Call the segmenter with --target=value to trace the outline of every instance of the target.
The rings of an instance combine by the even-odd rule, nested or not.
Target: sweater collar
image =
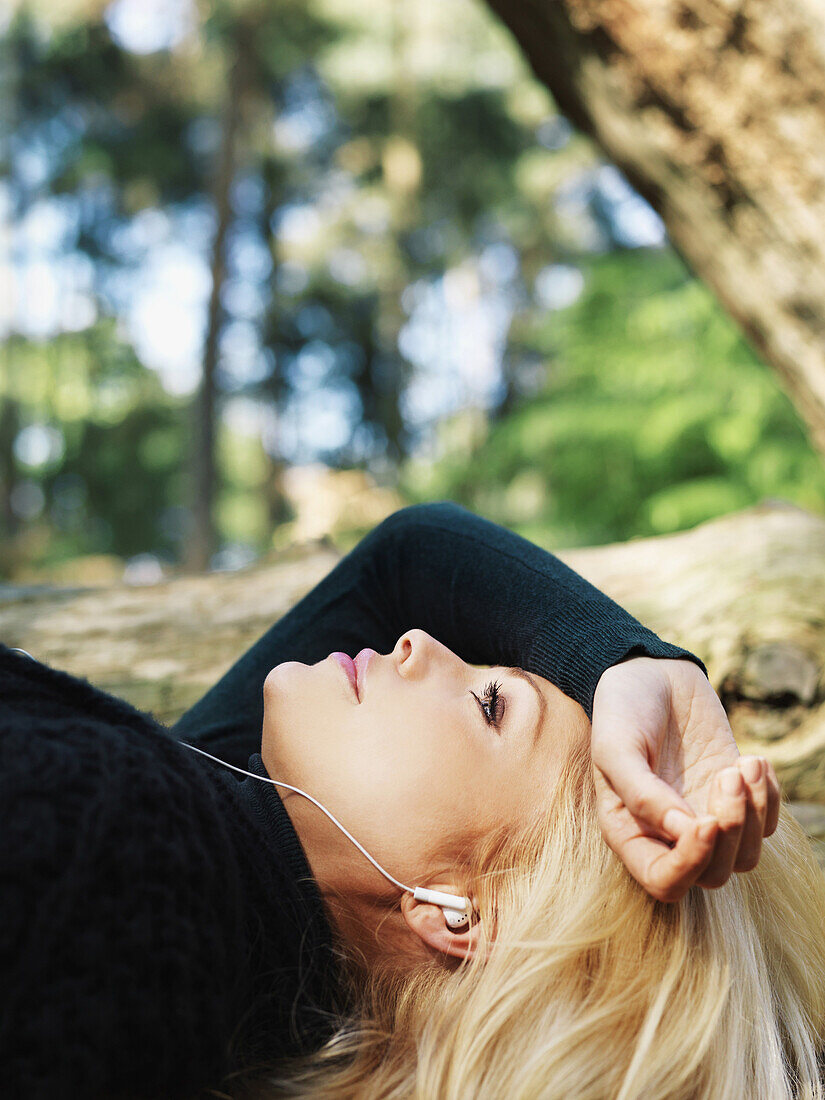
[[[317,941],[332,944],[332,931],[326,916],[321,894],[308,862],[303,846],[275,785],[265,768],[260,754],[256,753],[248,759],[248,770],[267,782],[263,782],[247,777],[240,785],[244,801],[263,826],[267,837],[286,860],[309,916],[314,923]]]
[[[321,892],[313,875],[303,846],[280,796],[265,768],[261,756],[258,752],[249,758],[248,770],[261,779],[246,778],[235,786],[240,801],[264,835],[268,845],[285,862],[297,895],[291,909],[299,925],[302,981],[302,1019],[300,1028],[313,1042],[330,1033],[330,1022],[346,1008],[341,982],[341,971],[331,925],[327,916]]]

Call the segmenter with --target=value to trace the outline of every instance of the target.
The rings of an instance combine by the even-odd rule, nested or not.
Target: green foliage
[[[815,511],[825,512],[825,475],[797,414],[771,371],[758,359],[705,287],[694,279],[671,250],[620,251],[582,261],[586,289],[573,306],[527,322],[519,333],[520,342],[545,358],[545,382],[540,392],[503,418],[483,425],[483,438],[467,451],[463,439],[452,445],[447,426],[442,460],[431,467],[409,463],[402,482],[412,499],[449,496],[551,547],[584,545],[673,532],[769,497],[780,497]]]
[[[21,518],[29,529],[17,543],[5,539],[3,564],[8,572],[23,560],[30,565],[47,565],[79,554],[110,553],[126,558],[150,549],[171,560],[177,556],[182,532],[175,506],[182,496],[181,475],[188,427],[186,405],[165,393],[156,375],[139,362],[130,347],[117,338],[113,322],[103,322],[81,333],[64,334],[45,344],[16,337],[7,343],[0,378],[0,396],[6,408],[15,408],[18,424],[50,433],[57,443],[52,452],[27,463],[26,453],[16,456],[16,484],[24,502]],[[26,510],[27,498],[34,503]]]

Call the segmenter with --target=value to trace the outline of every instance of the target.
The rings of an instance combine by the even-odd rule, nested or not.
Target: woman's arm
[[[272,666],[289,659],[314,664],[336,649],[353,655],[365,645],[389,653],[404,630],[421,627],[470,663],[517,665],[545,677],[580,704],[591,718],[594,692],[603,671],[630,655],[690,659],[707,673],[698,657],[661,639],[552,554],[504,528],[450,501],[409,506],[390,515],[359,543],[318,585],[277,622],[174,727],[175,735],[209,746],[227,761],[241,765],[259,749],[263,717],[262,682]]]
[[[596,687],[603,671],[631,655],[690,659],[707,673],[699,657],[663,640],[552,554],[520,536],[453,503],[441,502],[407,507],[383,521],[389,552],[376,560],[382,592],[389,593],[396,636],[414,625],[427,630],[469,663],[515,665],[544,676],[581,705],[590,719]]]

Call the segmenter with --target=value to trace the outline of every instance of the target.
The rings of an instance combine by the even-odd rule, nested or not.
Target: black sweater
[[[600,673],[626,656],[684,657],[704,666],[693,654],[664,642],[545,550],[454,504],[444,502],[403,508],[384,521],[255,644],[172,730],[86,682],[0,646],[0,805],[3,809],[0,1037],[0,1094],[16,1099],[196,1097],[231,1071],[319,1045],[344,1007],[332,933],[301,845],[274,786],[238,776],[177,743],[182,738],[265,777],[260,755],[263,678],[281,660],[317,662],[336,649],[353,654],[366,645],[387,653],[406,629],[422,627],[470,663],[518,665],[548,678],[590,714]]]

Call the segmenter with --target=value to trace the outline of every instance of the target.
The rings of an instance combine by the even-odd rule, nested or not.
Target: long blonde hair
[[[816,1059],[825,1041],[825,880],[803,832],[783,804],[777,831],[763,843],[759,867],[711,891],[694,886],[680,903],[664,904],[647,895],[603,841],[597,821],[589,752],[585,745],[568,759],[550,807],[519,836],[503,830],[466,858],[463,892],[477,897],[484,938],[476,957],[452,967],[433,960],[399,973],[390,961],[365,973],[355,959],[350,973],[358,989],[359,1009],[322,1048],[307,1058],[280,1066],[254,1094],[263,1098],[302,1097],[322,1100],[716,1100],[825,1100]]]

